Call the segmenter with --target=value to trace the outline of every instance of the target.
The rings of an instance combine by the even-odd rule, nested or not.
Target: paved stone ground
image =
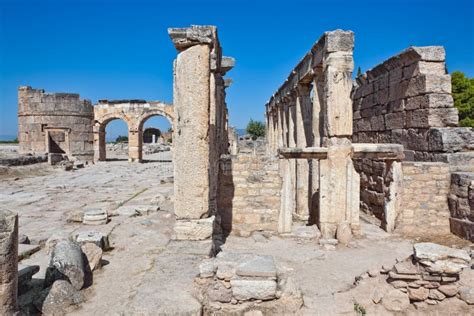
[[[129,164],[125,157],[114,157],[119,160],[98,163],[73,171],[65,171],[42,164],[15,168],[15,175],[4,176],[0,184],[0,204],[19,213],[20,232],[29,236],[33,243],[43,244],[51,235],[88,230],[99,230],[109,233],[113,249],[104,253],[105,266],[95,272],[92,286],[83,290],[86,300],[72,315],[106,315],[131,314],[150,315],[161,314],[172,315],[179,314],[194,315],[200,313],[201,307],[194,281],[199,265],[209,247],[206,243],[175,242],[171,240],[174,219],[172,203],[173,185],[169,181],[159,182],[172,174],[171,163],[153,162],[138,164]],[[231,252],[249,252],[274,256],[279,272],[291,275],[303,292],[304,306],[300,314],[311,315],[353,314],[353,302],[346,294],[370,298],[371,285],[353,288],[354,278],[373,268],[379,268],[384,264],[393,265],[397,259],[403,259],[413,252],[411,241],[384,232],[370,224],[366,223],[362,226],[366,236],[351,243],[349,247],[335,250],[326,250],[312,240],[258,233],[246,238],[230,236],[223,248]],[[107,225],[97,226],[85,226],[79,223],[68,223],[66,219],[75,212],[89,208],[102,207],[113,213],[119,206],[150,205],[156,202],[158,198],[161,210],[137,217],[113,216]],[[43,247],[40,251],[23,260],[21,264],[40,264],[41,270],[34,278],[42,279],[48,261],[46,251]],[[162,160],[169,152],[147,157],[151,160]],[[29,301],[25,296],[20,302]]]

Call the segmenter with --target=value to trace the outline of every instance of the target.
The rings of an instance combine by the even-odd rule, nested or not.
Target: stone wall
[[[40,89],[33,89],[30,87],[27,86],[19,88],[18,95],[19,145],[21,154],[42,154],[52,151],[62,152],[71,156],[86,160],[92,160],[94,155],[93,146],[93,125],[94,115],[93,108],[90,101],[86,100],[81,100],[78,94],[62,93],[46,93]]]
[[[443,47],[432,46],[428,47],[411,47],[399,54],[389,59],[357,78],[357,83],[352,92],[354,119],[354,142],[385,143],[402,143],[407,151],[407,155],[418,161],[427,161],[436,160],[434,154],[440,151],[438,144],[432,144],[435,136],[430,134],[430,129],[436,127],[453,127],[458,125],[458,111],[454,106],[451,94],[451,79],[445,68],[445,52]]]
[[[228,155],[221,158],[219,182],[218,208],[221,219],[221,223],[225,234],[249,235],[251,232],[260,230],[277,231],[278,227],[278,219],[280,208],[280,203],[281,179],[279,173],[279,159],[265,155],[256,155],[249,153],[241,153],[233,156]]]
[[[451,176],[450,192],[448,200],[451,215],[450,222],[451,231],[455,234],[472,242],[474,242],[474,172],[460,172],[458,173],[452,173]]]
[[[450,172],[448,164],[440,162],[402,162],[403,178],[402,201],[401,213],[397,221],[397,227],[403,232],[410,234],[442,234],[450,232],[449,223],[450,212],[449,212],[447,195],[448,195],[450,184]]]

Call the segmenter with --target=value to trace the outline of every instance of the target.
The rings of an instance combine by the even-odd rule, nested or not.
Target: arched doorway
[[[140,120],[138,128],[138,132],[142,135],[142,142],[140,150],[142,159],[146,161],[171,161],[172,131],[172,123],[171,118],[167,117],[161,112],[155,112],[146,113]]]
[[[94,147],[96,159],[100,161],[113,160],[127,160],[129,156],[129,125],[126,117],[114,116],[113,117],[109,117],[100,122],[96,121],[94,128]],[[109,152],[109,158],[107,153],[107,152]]]

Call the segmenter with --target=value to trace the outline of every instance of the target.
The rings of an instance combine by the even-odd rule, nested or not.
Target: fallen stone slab
[[[24,244],[19,244],[18,247],[18,259],[21,260],[30,256],[34,253],[40,250],[42,248],[38,245]]]
[[[276,278],[277,272],[275,264],[272,256],[262,256],[258,255],[253,258],[246,260],[238,265],[236,270],[236,274],[240,276],[251,277],[272,277]]]
[[[433,243],[418,243],[414,245],[414,256],[425,268],[428,272],[434,273],[457,274],[464,268],[468,267],[471,258],[470,257],[468,252],[464,250],[451,248]]]
[[[96,245],[102,249],[103,251],[108,250],[110,247],[108,235],[104,233],[97,231],[79,231],[75,236],[74,240],[81,245],[87,243],[92,243]]]
[[[50,255],[50,260],[49,265],[46,271],[45,282],[45,286],[49,286],[55,282],[53,281],[65,279],[69,281],[75,289],[79,290],[83,287],[85,274],[84,268],[83,253],[80,247],[77,243],[67,240],[57,242]]]
[[[254,299],[257,300],[265,300],[274,299],[276,296],[277,283],[273,280],[247,280],[233,279],[235,280],[230,280],[233,297],[238,300],[243,301]]]

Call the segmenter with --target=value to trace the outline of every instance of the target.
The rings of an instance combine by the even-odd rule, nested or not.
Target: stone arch
[[[139,139],[137,143],[138,145],[138,153],[139,161],[143,160],[142,159],[143,151],[143,128],[146,121],[152,117],[156,116],[160,116],[166,118],[170,124],[172,130],[174,130],[174,124],[173,115],[169,112],[171,111],[166,111],[166,107],[165,109],[153,109],[145,111],[145,112],[138,117],[137,122],[137,132],[139,136]]]
[[[125,122],[127,126],[127,131],[129,135],[131,122],[130,117],[129,117],[123,113],[107,113],[95,119],[93,133],[94,131],[94,154],[95,160],[104,161],[106,160],[106,127],[111,121],[116,120],[121,120]]]

